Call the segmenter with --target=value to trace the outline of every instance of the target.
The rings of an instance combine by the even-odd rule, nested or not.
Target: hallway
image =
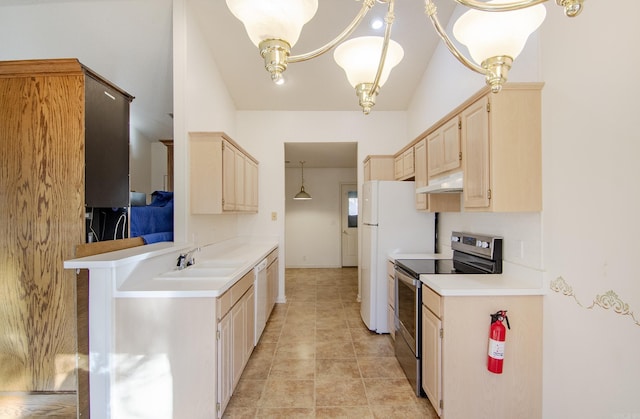
[[[276,305],[263,334],[251,357],[225,412],[224,418],[386,418],[437,418],[427,399],[416,397],[394,356],[392,341],[389,335],[378,335],[369,331],[360,318],[357,296],[357,268],[337,269],[287,269],[285,274],[287,303]]]

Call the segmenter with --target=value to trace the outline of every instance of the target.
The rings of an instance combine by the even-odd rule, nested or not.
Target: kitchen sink
[[[156,277],[156,279],[166,280],[187,279],[197,279],[201,280],[216,279],[227,279],[235,273],[238,269],[238,267],[202,267],[198,265],[193,265],[193,266],[180,270],[175,270],[163,273]]]

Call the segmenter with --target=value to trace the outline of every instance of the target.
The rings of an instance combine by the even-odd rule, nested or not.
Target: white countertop
[[[421,282],[442,296],[506,296],[529,295],[543,295],[547,292],[542,286],[543,271],[503,261],[503,274],[450,274],[442,275],[426,274],[420,275]],[[440,259],[451,258],[451,254],[429,254],[425,253],[413,254],[394,253],[387,256],[393,262],[398,259]]]
[[[180,271],[174,267],[179,254],[196,246],[189,244],[159,243],[65,261],[64,268],[112,269],[117,272],[114,287],[114,297],[123,298],[173,298],[196,297],[216,297],[221,295],[265,258],[270,252],[278,247],[277,239],[238,238],[200,247],[200,251],[194,252],[195,264]],[[207,269],[211,269],[211,275],[207,274]]]

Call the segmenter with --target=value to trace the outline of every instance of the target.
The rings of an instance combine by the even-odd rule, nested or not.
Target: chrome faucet
[[[185,253],[181,253],[178,258],[177,262],[177,266],[178,270],[181,270],[185,268],[194,264],[195,264],[195,259],[193,254],[201,250],[199,247],[190,250]]]

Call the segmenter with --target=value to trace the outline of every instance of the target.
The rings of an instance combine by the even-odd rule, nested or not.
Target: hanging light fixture
[[[376,2],[388,4],[385,36],[376,41],[377,70],[373,78],[370,71],[366,78],[356,77],[353,63],[347,63],[349,57],[364,55],[359,49],[372,49],[373,40],[365,41],[359,38],[348,41],[336,49],[334,56],[337,63],[344,68],[350,83],[355,87],[363,111],[367,115],[375,103],[375,98],[393,67],[399,63],[403,55],[402,49],[398,43],[390,40],[391,27],[394,19],[394,0],[362,0],[362,7],[351,23],[335,38],[323,46],[306,54],[290,55],[291,49],[297,41],[303,25],[313,18],[318,8],[318,0],[226,0],[228,8],[245,26],[251,40],[258,48],[273,81],[277,83],[282,82],[282,74],[290,63],[310,60],[331,50],[350,36]],[[444,30],[437,16],[437,9],[432,0],[425,0],[425,10],[434,28],[449,50],[461,63],[473,71],[485,75],[486,82],[494,93],[499,92],[515,59],[522,50],[529,35],[537,29],[545,18],[546,10],[543,3],[549,0],[452,0],[471,9],[461,16],[453,28],[454,36],[468,48],[473,61],[467,58],[458,50]],[[575,17],[582,11],[584,0],[556,0],[556,4],[564,8],[566,17]],[[367,67],[376,68],[374,60],[367,60]]]
[[[384,47],[384,38],[372,36],[349,39],[337,47],[334,53],[334,59],[344,70],[350,84],[354,87],[359,98],[359,103],[365,114],[369,114],[379,90],[387,80],[391,70],[400,62],[404,54],[402,47],[395,41],[389,40],[386,59],[381,61],[380,57]],[[384,64],[380,76],[376,78],[378,71],[377,63]]]
[[[295,195],[293,199],[296,200],[310,200],[313,198],[305,191],[304,186],[304,181],[303,166],[305,162],[306,161],[300,161],[301,169],[301,188],[299,192]]]
[[[453,0],[472,9],[464,13],[455,23],[453,28],[454,36],[462,43],[466,45],[475,63],[468,59],[457,49],[444,30],[437,17],[437,9],[432,0],[425,0],[425,10],[438,34],[449,50],[460,62],[473,71],[483,74],[493,93],[498,93],[507,79],[508,73],[515,59],[523,49],[527,39],[542,23],[546,15],[546,8],[541,4],[549,0],[491,0],[487,1],[469,0]],[[564,8],[566,17],[576,17],[582,9],[584,0],[556,0],[556,4]]]

